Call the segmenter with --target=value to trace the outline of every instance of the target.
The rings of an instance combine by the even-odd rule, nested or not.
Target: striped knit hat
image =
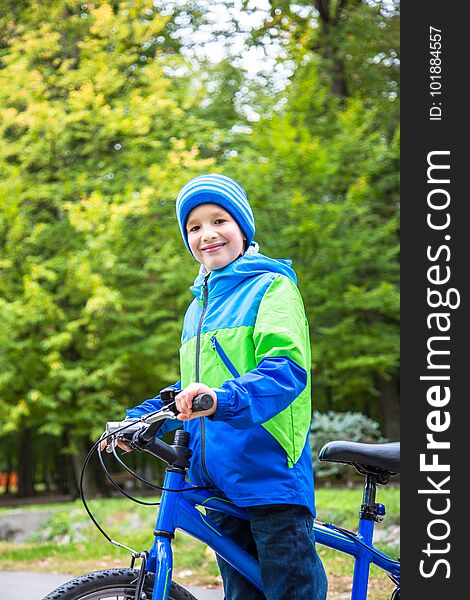
[[[187,182],[180,191],[176,200],[176,212],[180,229],[186,246],[190,252],[187,236],[186,225],[189,214],[194,208],[202,204],[210,203],[219,205],[232,215],[247,239],[246,248],[250,245],[254,235],[255,229],[254,217],[245,190],[237,183],[229,177],[218,174],[209,174],[196,177]]]

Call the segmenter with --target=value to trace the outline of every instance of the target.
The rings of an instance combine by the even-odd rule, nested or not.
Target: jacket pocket
[[[216,336],[211,336],[211,344],[213,348],[214,348],[224,364],[228,370],[234,378],[238,378],[240,375],[230,360],[218,341]]]

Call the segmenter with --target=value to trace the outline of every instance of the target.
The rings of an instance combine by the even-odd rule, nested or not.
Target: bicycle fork
[[[175,525],[173,517],[177,510],[176,505],[181,495],[173,492],[163,491],[161,501],[160,508],[154,532],[155,540],[150,552],[147,562],[147,570],[155,573],[155,581],[152,600],[168,600],[171,586],[173,564],[173,560],[171,542],[174,537]],[[166,471],[163,488],[174,490],[181,489],[186,485],[184,474],[179,469],[171,470],[171,468]]]

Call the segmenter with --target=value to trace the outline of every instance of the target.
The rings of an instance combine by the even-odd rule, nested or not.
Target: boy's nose
[[[209,227],[208,228],[204,228],[202,235],[202,240],[206,240],[218,238],[218,234],[217,233],[213,228]]]

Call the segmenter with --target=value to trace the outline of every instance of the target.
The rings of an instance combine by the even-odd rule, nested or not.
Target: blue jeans
[[[312,515],[305,507],[290,505],[265,505],[246,508],[251,521],[245,521],[211,510],[208,514],[209,518],[248,552],[259,560],[264,594],[251,585],[243,576],[219,556],[217,558],[224,585],[225,600],[325,600],[327,592],[327,579],[321,560],[316,551]]]

